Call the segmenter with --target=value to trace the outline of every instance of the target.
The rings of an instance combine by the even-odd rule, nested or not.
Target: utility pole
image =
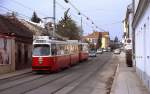
[[[83,24],[82,26],[83,22],[82,17],[81,18],[81,28],[82,32],[81,30],[81,35],[83,35]]]
[[[82,16],[81,18],[81,29],[83,29],[82,22],[83,24]]]
[[[52,36],[55,37],[56,25],[56,0],[53,0],[53,24],[54,24],[53,28],[53,32]]]

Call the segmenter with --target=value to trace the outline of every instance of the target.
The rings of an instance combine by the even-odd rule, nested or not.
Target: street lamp
[[[67,3],[69,3],[69,1],[67,0],[63,0]]]

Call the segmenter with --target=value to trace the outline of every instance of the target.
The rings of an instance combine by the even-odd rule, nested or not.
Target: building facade
[[[133,29],[133,33],[135,37],[135,53],[134,51],[135,55],[135,62],[136,62],[135,64],[137,73],[141,79],[142,79],[146,86],[150,89],[150,43],[149,39],[150,41],[149,35],[150,37],[150,0],[133,0],[134,12],[134,18],[132,23]]]
[[[110,42],[109,32],[93,32],[93,33],[86,36],[84,36],[83,40],[87,41],[91,44],[93,44],[96,49],[101,48],[105,48],[109,47],[109,40]]]
[[[128,5],[126,12],[126,15],[123,23],[124,25],[124,34],[123,38],[124,42],[124,47],[126,50],[131,49],[132,49],[132,44],[133,38],[132,40],[133,34],[132,35],[133,31],[132,28],[133,14],[133,4],[129,4],[131,5]]]
[[[127,6],[126,15],[124,21],[124,37],[123,35],[124,44],[123,42],[124,46],[123,44],[125,50],[126,56],[126,60],[127,66],[128,66],[132,67],[133,65],[133,60],[135,60],[134,57],[134,46],[135,48],[134,44],[133,46],[134,40],[133,36],[134,37],[132,26],[132,25],[134,14],[133,4],[132,3]],[[134,64],[135,66],[135,61]]]
[[[83,37],[83,41],[88,42],[90,44],[91,48],[95,48],[96,49],[100,48],[100,44],[101,40],[100,42],[101,38],[100,32],[98,32],[94,31],[94,32],[88,35]]]
[[[109,32],[100,32],[102,38],[101,41],[101,48],[108,48],[110,43],[110,41]]]
[[[21,23],[17,18],[13,17],[8,17],[0,15],[0,74],[11,72],[22,69],[31,67],[32,55],[32,36],[33,36],[32,32]]]

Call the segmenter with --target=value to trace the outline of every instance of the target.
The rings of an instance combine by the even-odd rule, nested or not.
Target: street
[[[0,94],[150,94],[150,44],[149,40],[150,32],[150,0],[93,0],[95,1],[89,0],[87,3],[87,0],[37,0],[39,1],[31,0],[0,0]]]
[[[114,74],[116,69],[118,58],[111,53],[105,53],[97,55],[97,57],[89,58],[89,60],[74,66],[68,69],[62,71],[58,73],[52,73],[50,74],[46,73],[42,73],[38,74],[33,72],[31,72],[14,77],[12,77],[5,79],[0,80],[0,94],[109,94],[111,87],[113,79]]]

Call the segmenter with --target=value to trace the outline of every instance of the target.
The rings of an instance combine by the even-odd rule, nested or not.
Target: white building
[[[150,0],[133,0],[134,8],[134,17],[132,25],[133,27],[133,31],[135,35],[135,53],[136,69],[137,73],[143,81],[148,88],[150,89]]]
[[[124,23],[124,46],[126,50],[132,49],[132,28],[133,14],[133,4],[129,4],[131,5],[128,5],[125,18]]]

